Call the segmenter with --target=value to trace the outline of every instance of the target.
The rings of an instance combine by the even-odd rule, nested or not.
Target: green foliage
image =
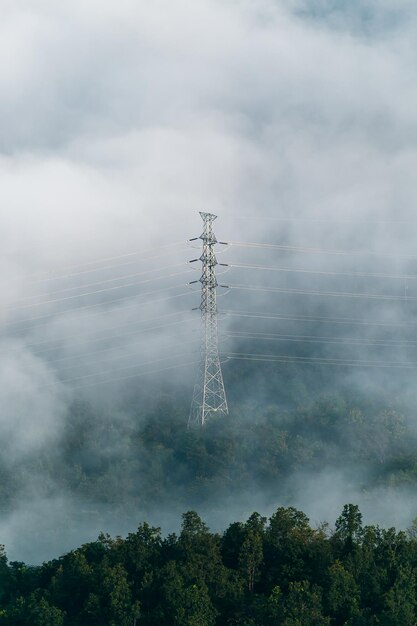
[[[288,593],[282,603],[282,626],[330,626],[330,618],[323,615],[322,611],[321,590],[315,586],[311,587],[308,581],[294,582],[290,583]]]
[[[343,624],[359,614],[360,596],[360,591],[358,586],[352,573],[347,570],[340,561],[336,560],[329,569],[329,580],[327,602],[329,611],[339,623]]]
[[[64,626],[64,612],[57,607],[51,606],[47,600],[42,596],[39,590],[35,593],[31,593],[28,598],[19,596],[12,602],[7,611],[3,612],[1,623],[9,624],[15,626]]]
[[[100,572],[102,594],[106,601],[105,605],[101,610],[101,615],[106,615],[109,626],[131,626],[133,619],[140,617],[139,602],[133,603],[131,591],[126,572],[122,564],[118,563],[112,568],[105,563]]]
[[[0,555],[0,573],[4,582],[0,604],[0,626],[153,626],[158,623],[167,626],[414,626],[417,620],[416,582],[417,570],[417,545],[414,534],[371,526],[363,527],[361,513],[355,505],[348,504],[336,521],[334,534],[326,533],[326,527],[312,528],[305,514],[292,507],[279,507],[268,520],[255,512],[245,522],[234,522],[221,536],[212,532],[195,511],[184,513],[180,534],[162,538],[160,530],[145,523],[124,539],[101,534],[97,540],[39,567],[28,567],[22,563],[8,563],[3,549]]]
[[[350,504],[346,504],[340,517],[336,521],[335,527],[338,537],[343,541],[352,543],[354,540],[359,538],[362,530],[362,516],[357,505]]]
[[[416,622],[417,522],[406,533],[364,525],[357,505],[347,503],[335,523],[335,533],[328,532],[326,525],[313,529],[306,515],[293,507],[279,507],[268,520],[255,512],[245,521],[234,522],[221,534],[213,533],[193,509],[183,514],[181,533],[162,538],[160,529],[144,523],[124,539],[101,534],[97,540],[37,568],[8,561],[4,549],[0,547],[0,626],[155,626],[378,626],[413,626]],[[288,398],[297,391],[297,406],[289,401],[285,409],[272,402],[239,404],[238,385],[234,389],[239,410],[227,419],[208,423],[206,429],[185,431],[180,400],[165,395],[127,420],[96,412],[80,401],[72,407],[61,448],[38,460],[63,488],[85,500],[112,505],[122,515],[125,510],[164,507],[198,508],[203,503],[223,500],[259,487],[271,501],[280,501],[282,484],[297,471],[310,476],[324,467],[360,467],[369,478],[369,486],[417,482],[417,442],[406,416],[394,408],[327,394],[308,404],[300,379],[288,392]],[[0,468],[2,507],[13,502],[14,477],[7,475],[7,468]],[[272,387],[284,375],[270,366]]]
[[[156,394],[158,400],[128,403],[119,416],[95,409],[82,401],[74,402],[69,410],[61,443],[58,448],[43,451],[37,463],[41,465],[45,484],[52,482],[67,493],[92,503],[92,512],[101,504],[110,505],[121,512],[172,506],[177,511],[198,508],[205,502],[247,492],[249,481],[253,489],[262,488],[262,492],[279,502],[288,479],[298,472],[309,475],[326,467],[336,467],[340,470],[360,468],[361,479],[369,477],[363,486],[370,489],[375,485],[417,485],[417,443],[412,421],[399,409],[374,400],[372,404],[351,394],[339,395],[327,394],[308,402],[304,393],[296,394],[292,403],[283,405],[281,384],[278,403],[276,389],[261,400],[242,401],[243,394],[237,394],[233,403],[234,408],[228,419],[210,422],[205,429],[187,431],[184,400],[179,393],[167,395]],[[9,474],[0,461],[1,505],[7,510],[19,495],[16,485],[17,475]],[[33,473],[34,467],[30,465],[21,468],[22,476]],[[271,370],[271,387],[279,374]],[[280,370],[279,377],[289,374]]]
[[[247,531],[239,553],[239,566],[242,573],[246,580],[247,587],[250,592],[253,592],[255,583],[258,578],[258,574],[260,566],[263,560],[263,539],[261,533],[249,527]]]
[[[409,566],[405,565],[399,569],[398,575],[393,585],[385,595],[385,607],[380,620],[382,626],[397,626],[399,623],[402,626],[415,626],[416,620],[416,581],[415,574]]]

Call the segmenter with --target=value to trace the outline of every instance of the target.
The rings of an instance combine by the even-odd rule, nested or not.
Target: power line
[[[177,264],[173,264],[166,266],[150,269],[144,271],[127,274],[103,280],[61,289],[48,292],[48,296],[92,287],[118,281],[158,272],[177,267],[184,267],[184,263],[179,263]],[[35,295],[29,296],[19,301],[32,300],[43,296],[44,294]],[[154,278],[154,280],[159,280],[167,276]],[[79,294],[83,296],[87,294]],[[43,304],[42,303],[35,303],[37,304]]]
[[[46,282],[71,278],[85,274],[121,267],[135,263],[136,261],[120,264],[114,264],[109,266],[93,268],[88,270],[73,272],[74,269],[83,268],[96,264],[120,259],[136,257],[143,258],[150,260],[157,259],[170,253],[169,248],[174,248],[184,244],[184,250],[186,247],[186,241],[181,241],[157,247],[161,250],[167,249],[167,251],[157,255],[152,256],[148,256],[149,253],[153,253],[155,251],[155,247],[145,250],[132,252],[116,256],[102,258],[82,264],[70,266],[62,269],[62,271],[68,271],[68,273],[56,276],[47,276],[43,278],[38,278],[38,274],[32,274],[27,276],[26,278],[36,278],[31,284]]]
[[[98,360],[96,359],[92,361],[88,362],[77,363],[69,366],[56,368],[59,372],[73,370],[81,366],[88,367],[97,363],[106,364],[109,362],[132,358],[138,354],[136,353],[127,353],[120,355],[107,357],[106,355]],[[116,350],[120,350],[121,346],[118,346],[89,352],[71,357],[51,361],[52,364],[73,358],[78,358],[82,357],[83,359],[92,355],[101,354],[105,352],[112,352]],[[180,345],[177,341],[164,347],[171,349],[178,347]],[[89,374],[88,376],[100,375],[102,372],[95,374]],[[175,358],[172,356],[170,357],[161,357],[164,359]],[[183,346],[182,341],[180,346]],[[102,358],[106,359],[103,362]],[[149,362],[153,363],[154,361]],[[84,378],[85,376],[80,377]]]
[[[378,273],[368,272],[342,272],[318,270],[301,268],[293,268],[273,266],[231,263],[227,266],[237,268],[254,269],[267,270],[280,272],[297,273],[303,273],[319,275],[361,277],[387,278],[407,280],[417,279],[417,275],[395,274]]]
[[[253,361],[277,362],[288,363],[286,362],[302,363],[313,363],[317,365],[341,365],[363,367],[388,368],[417,369],[417,362],[374,361],[341,359],[321,357],[309,357],[286,355],[279,355],[252,353],[246,353],[230,352],[223,354],[226,358]]]
[[[92,341],[105,341],[122,338],[131,337],[142,334],[149,331],[170,327],[181,324],[185,322],[191,322],[196,321],[196,318],[189,318],[187,319],[180,320],[166,324],[149,327],[131,332],[115,335],[94,340]],[[82,358],[95,354],[99,354],[121,349],[125,347],[124,345],[112,346],[87,352],[80,352],[76,354],[49,360],[48,363],[56,363]],[[44,350],[41,354],[52,350]],[[71,366],[71,369],[76,366]]]
[[[177,289],[184,286],[183,284],[174,286],[163,288],[130,296],[124,296],[109,300],[104,303],[101,302],[89,305],[84,305],[66,309],[56,312],[33,317],[14,322],[7,323],[2,327],[11,327],[22,324],[29,321],[33,321],[37,322],[41,320],[47,320],[54,317],[61,316],[66,313],[76,313],[80,311],[90,310],[99,307],[107,306],[111,304],[124,302],[130,300],[135,300],[144,296],[151,295],[158,293],[169,291],[173,289]],[[140,304],[143,306],[154,302],[165,301],[176,298],[182,297],[188,295],[192,295],[192,291],[188,290],[179,294],[151,300]],[[100,315],[110,312],[107,310],[103,310],[91,315]],[[33,324],[22,328],[19,330],[25,330],[33,327]],[[127,305],[124,309],[130,306],[137,306],[136,302],[130,305]]]
[[[21,348],[36,348],[45,344],[52,343],[57,343],[71,339],[76,339],[80,337],[88,337],[96,333],[80,332],[53,339],[48,339],[37,342],[29,343],[23,343],[16,347],[1,351],[0,354],[21,350]],[[146,324],[152,321],[164,319],[178,315],[182,315],[191,311],[187,309],[184,310],[150,318],[133,322],[129,322],[128,324],[122,324],[101,329],[101,332],[109,331],[120,328],[123,328]],[[119,335],[96,337],[88,342],[93,343],[123,336],[123,334]],[[141,332],[147,332],[148,330],[152,330],[166,326],[164,325],[158,325],[160,326],[147,327],[143,328]],[[44,348],[46,349],[36,350],[37,354],[57,349],[56,347]],[[187,321],[194,321],[195,318],[191,318]]]
[[[336,338],[307,336],[285,335],[262,333],[251,333],[238,332],[234,333],[227,333],[226,336],[233,338],[242,338],[274,340],[286,340],[307,343],[311,342],[318,343],[343,343],[341,344],[351,343],[355,345],[361,344],[391,347],[396,347],[395,342],[377,341],[373,342],[356,340],[350,341],[350,338]],[[106,348],[55,359],[49,362],[56,363],[76,359],[88,357],[92,355],[101,354],[121,349],[120,345]],[[105,362],[129,358],[136,355],[130,353],[115,357],[107,358]],[[79,367],[79,363],[71,366],[60,368],[60,371],[71,370],[75,367]],[[166,325],[162,325],[153,328],[159,328],[181,323],[188,320],[182,320]],[[102,363],[102,360],[84,363],[82,365],[91,366],[98,362]],[[134,333],[128,333],[120,336],[128,336],[138,334],[144,331],[137,331]],[[405,343],[398,343],[398,347],[402,347]],[[407,342],[415,346],[417,342]]]
[[[257,318],[272,320],[300,321],[305,322],[328,322],[336,324],[376,326],[387,327],[411,327],[416,326],[416,322],[410,322],[404,321],[395,323],[393,322],[385,322],[365,320],[358,318],[329,317],[323,316],[311,316],[288,314],[274,314],[242,311],[224,310],[224,314],[236,317]]]
[[[94,295],[100,294],[119,289],[135,286],[169,278],[186,274],[193,270],[184,270],[181,272],[176,272],[160,277],[154,277],[145,280],[132,282],[92,291],[80,294],[76,294],[62,298],[48,300],[30,304],[20,306],[8,307],[3,310],[10,311],[21,310],[38,306],[42,306],[48,304],[53,304]]]
[[[359,338],[318,336],[272,333],[236,331],[230,331],[222,335],[227,338],[240,338],[257,339],[269,341],[283,341],[305,343],[335,344],[350,345],[360,345],[387,347],[417,347],[417,341],[405,340],[383,340],[373,339],[371,340]]]
[[[69,301],[187,274],[191,269],[118,285],[116,283],[178,267],[183,263],[104,279],[78,286],[67,287],[50,292],[48,297],[96,287],[104,287],[95,290],[7,308],[6,312]],[[417,362],[304,356],[239,352],[225,352],[227,360],[239,360],[358,367],[416,369]],[[417,341],[389,339],[368,339],[322,335],[310,335],[241,331],[231,331],[224,334],[227,339],[247,339],[263,341],[275,341],[385,347],[417,347]],[[201,309],[211,324],[217,322],[216,289],[218,285],[215,274],[216,259],[213,247],[217,242],[211,228],[214,215],[201,213],[206,225],[202,236],[203,250],[202,302]],[[139,364],[98,371],[81,376],[64,379],[54,384],[65,385],[139,368],[148,368],[144,372],[103,381],[99,380],[81,385],[73,385],[74,390],[138,377],[195,364],[191,362],[150,370],[148,366],[191,354],[172,350],[171,356],[156,358]],[[417,301],[417,296],[314,290],[256,285],[230,284],[231,289],[330,297],[359,298],[395,301]],[[224,311],[229,315],[244,318],[312,322],[383,327],[414,327],[416,323],[406,321],[398,323],[347,318],[282,314],[273,315],[236,311]],[[127,347],[117,341],[118,345],[99,348],[92,351],[50,359],[50,363],[54,364],[77,360],[75,364],[58,368],[61,373],[81,366],[96,369],[96,365],[134,358],[136,353],[116,354]],[[132,258],[159,258],[168,252],[153,256],[146,256],[146,251],[137,251],[68,268],[69,274],[39,279],[36,283],[68,279],[83,275],[131,265],[137,261],[123,261]],[[417,259],[413,256],[355,250],[342,250],[250,242],[229,242],[233,246],[319,254],[388,257]],[[342,272],[241,263],[229,265],[235,268],[322,275],[411,280],[417,276],[374,272]],[[66,314],[106,307],[111,304],[137,300],[184,286],[177,285],[88,305],[79,306],[6,324],[7,327],[61,317]],[[178,325],[194,319],[188,318],[91,339],[91,343],[117,340]],[[217,326],[214,331],[206,334],[205,341],[207,362],[207,335],[212,346],[212,356],[216,358],[216,374],[210,373],[211,379],[221,371],[217,345]],[[183,293],[148,300],[140,305],[191,295],[190,290]],[[62,341],[58,339],[50,339],[34,344],[23,344],[28,347]],[[222,401],[221,410],[227,414],[227,405],[223,387]],[[100,263],[109,263],[117,260],[124,262],[102,267],[91,268]],[[20,302],[42,298],[40,294],[26,297]],[[152,318],[149,323],[178,314],[177,313]],[[168,250],[186,242],[178,242],[162,247]],[[112,311],[102,310],[92,314],[91,317]],[[50,347],[39,350],[43,353],[57,348]],[[101,355],[98,359],[84,361],[94,355]],[[63,339],[80,337],[79,332]],[[198,409],[205,407],[204,402],[198,401]],[[123,307],[138,306],[138,301]],[[207,304],[207,297],[212,297],[213,303]],[[203,391],[210,390],[204,381]],[[220,409],[210,405],[209,409],[215,411]],[[137,322],[122,327],[136,326]],[[122,328],[118,324],[114,329]]]
[[[110,370],[101,371],[97,373],[89,374],[73,378],[66,379],[60,380],[61,384],[67,384],[81,380],[84,380],[88,378],[92,378],[97,376],[109,374],[116,372],[123,371],[131,369],[135,367],[144,367],[159,362],[163,361],[170,360],[179,356],[189,355],[189,352],[184,352],[180,353],[176,352],[174,355],[167,357],[163,357],[155,359],[133,366],[132,365],[114,369]]]
[[[102,381],[97,381],[83,385],[72,385],[72,390],[80,390],[98,386],[103,385],[108,385],[127,380],[130,380],[163,372],[175,369],[176,370],[180,368],[191,366],[198,364],[198,361],[192,361],[184,363],[178,363],[174,365],[166,367],[153,370],[149,370],[136,374],[129,375],[121,377],[113,378]],[[46,386],[49,387],[58,386],[62,383],[57,382]],[[133,366],[132,369],[135,367],[137,366]]]
[[[406,255],[395,253],[388,253],[372,251],[354,250],[335,250],[323,248],[317,248],[298,246],[293,246],[282,244],[275,244],[252,242],[243,242],[231,241],[227,244],[231,246],[254,248],[272,249],[291,252],[299,252],[315,254],[323,254],[349,256],[371,256],[393,258],[400,258],[413,260],[417,260],[417,256],[413,255]]]
[[[293,217],[291,218],[270,216],[272,217],[262,217],[257,215],[257,217],[237,215],[234,219],[243,220],[264,221],[275,221],[293,223],[297,223],[304,222],[308,223],[341,224],[353,224],[357,225],[368,224],[372,225],[375,224],[381,224],[392,225],[396,224],[409,225],[417,225],[417,221],[405,220],[357,220],[339,219],[309,218]]]
[[[325,296],[332,297],[359,298],[396,301],[412,301],[417,300],[417,296],[398,296],[386,294],[377,294],[346,292],[323,291],[317,290],[304,290],[293,288],[267,287],[252,285],[231,284],[227,286],[231,289],[254,291],[258,291],[293,294],[300,295]]]

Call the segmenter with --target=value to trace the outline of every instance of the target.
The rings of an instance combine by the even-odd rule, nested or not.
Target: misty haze
[[[0,249],[2,294],[0,314],[0,545],[0,624],[62,625],[101,624],[340,626],[411,625],[417,620],[415,576],[417,572],[417,160],[416,5],[409,0],[235,0],[84,2],[59,3],[3,0],[0,27]],[[93,553],[107,556],[96,586],[123,597],[124,609],[104,606],[90,587],[74,616],[62,597],[69,591],[57,573],[77,552],[93,572]],[[181,551],[197,534],[208,550],[202,561],[222,562],[226,576],[181,572],[185,608],[171,608],[168,590],[160,608],[143,589],[175,578]],[[367,540],[381,555],[381,542],[410,555],[390,570],[380,561],[381,582],[373,601],[366,593],[357,555]],[[270,538],[279,524],[296,528],[301,545],[311,545],[311,569],[300,573],[292,561],[279,573],[273,559],[288,563]],[[140,575],[129,568],[129,540],[138,536],[156,551]],[[206,395],[207,367],[217,367],[216,382],[224,386],[224,396]],[[205,238],[207,224],[199,213],[212,215],[213,240]],[[305,602],[315,608],[308,615],[292,612]],[[342,586],[351,604],[334,599]],[[219,402],[215,410],[203,412],[205,402]]]

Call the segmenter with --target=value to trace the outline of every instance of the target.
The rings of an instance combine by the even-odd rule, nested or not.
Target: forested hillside
[[[80,514],[92,515],[101,506],[109,506],[125,515],[128,510],[142,512],[174,507],[177,515],[190,508],[200,508],[240,494],[248,498],[248,507],[254,494],[262,492],[267,503],[279,504],[286,495],[291,498],[290,480],[297,475],[313,476],[321,472],[344,472],[357,492],[385,486],[414,489],[417,484],[417,449],[413,415],[408,413],[406,407],[388,402],[385,396],[378,399],[342,394],[322,394],[308,401],[299,391],[300,403],[287,408],[273,401],[239,401],[237,390],[230,403],[231,411],[227,418],[211,422],[203,429],[186,429],[189,397],[167,393],[152,400],[128,400],[128,409],[100,409],[80,400],[71,406],[59,443],[42,450],[36,457],[30,457],[17,467],[8,465],[6,458],[2,465],[0,486],[1,506],[6,513],[20,498],[27,477],[38,476],[44,494],[58,492],[79,501]],[[289,393],[291,387],[279,380],[279,388]],[[297,393],[297,384],[292,384],[291,393]]]
[[[417,445],[413,411],[409,410],[410,403],[390,402],[395,396],[389,388],[378,397],[374,390],[368,395],[347,389],[331,393],[333,382],[329,372],[326,382],[317,380],[306,389],[305,383],[309,370],[301,374],[283,367],[281,371],[275,365],[261,370],[262,384],[259,401],[253,390],[259,389],[253,371],[240,370],[236,381],[227,379],[231,411],[227,418],[212,421],[203,429],[186,429],[190,395],[166,385],[158,394],[153,388],[127,389],[120,405],[93,405],[82,398],[71,404],[59,440],[16,464],[10,464],[6,454],[1,461],[0,502],[3,518],[23,524],[21,540],[16,530],[13,546],[4,534],[0,539],[14,558],[37,563],[94,538],[102,530],[125,534],[133,530],[139,520],[145,519],[169,532],[178,528],[178,519],[184,510],[197,509],[215,530],[225,528],[233,519],[243,519],[254,509],[268,515],[278,506],[296,506],[307,511],[315,523],[335,516],[345,500],[359,502],[367,522],[406,528],[417,514],[413,506],[417,483]],[[37,522],[29,527],[13,514],[26,498],[28,486],[45,503]],[[48,498],[63,510],[60,519],[48,515]]]
[[[223,534],[213,534],[193,510],[184,514],[180,534],[162,537],[159,529],[145,523],[124,539],[102,534],[97,540],[54,560],[37,567],[29,567],[22,563],[9,563],[2,552],[0,566],[0,625],[12,626],[227,626],[414,626],[417,618],[416,587],[417,561],[417,543],[415,527],[407,533],[362,524],[362,517],[357,505],[346,504],[331,533],[326,524],[312,529],[305,514],[293,508],[278,508],[269,520],[254,512],[246,522],[233,522]]]
[[[325,396],[292,410],[283,410],[275,405],[242,407],[240,412],[232,411],[230,417],[210,423],[203,429],[186,430],[186,415],[176,407],[169,398],[158,400],[153,410],[134,423],[91,413],[85,405],[75,406],[61,453],[50,461],[52,474],[62,481],[62,486],[80,496],[113,503],[145,505],[160,504],[171,499],[195,506],[221,495],[243,491],[250,484],[277,496],[285,480],[299,471],[318,472],[327,467],[345,468],[357,483],[367,488],[380,484],[400,485],[414,483],[417,477],[417,455],[412,425],[404,414],[391,406],[376,404],[366,405],[354,400],[349,402],[338,396]]]

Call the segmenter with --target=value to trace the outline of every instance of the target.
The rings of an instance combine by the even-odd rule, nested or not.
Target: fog
[[[181,509],[159,503],[154,510],[125,510],[79,499],[46,472],[45,450],[59,454],[66,441],[68,417],[79,399],[93,410],[127,426],[169,390],[180,394],[185,430],[198,353],[199,292],[187,284],[200,276],[187,262],[199,254],[186,241],[201,234],[200,210],[217,214],[216,236],[233,244],[219,249],[219,263],[283,267],[286,271],[230,267],[221,280],[233,288],[219,298],[219,310],[289,317],[280,321],[221,315],[221,353],[243,352],[333,359],[326,386],[372,397],[385,393],[406,412],[409,428],[414,429],[415,399],[414,370],[334,366],[334,359],[417,362],[411,342],[414,338],[417,259],[414,243],[417,234],[415,173],[417,166],[416,8],[412,2],[355,2],[283,0],[215,0],[100,3],[90,0],[65,3],[20,1],[3,3],[0,30],[0,186],[1,306],[0,401],[1,466],[14,478],[14,496],[0,506],[0,543],[5,543],[9,558],[38,562],[94,538],[100,530],[125,534],[146,517],[168,532],[177,527]],[[417,513],[411,502],[414,490],[376,487],[369,493],[359,469],[327,467],[307,480],[301,471],[273,498],[254,486],[228,500],[202,503],[201,511],[216,530],[258,508],[267,514],[280,504],[300,506],[315,521],[332,520],[346,501],[359,503],[368,522],[406,527]],[[256,371],[238,399],[248,406],[297,404],[280,388],[273,397]],[[285,333],[287,342],[252,342],[223,333]],[[345,326],[336,322],[294,320],[294,316],[345,318],[369,321],[368,325]],[[289,343],[287,335],[324,336],[339,343],[322,345]],[[112,439],[104,454],[132,459],[126,442]],[[313,395],[315,366],[309,363],[299,369],[307,394]],[[239,241],[296,247],[293,251],[240,246]],[[335,292],[390,295],[391,299],[336,296]],[[240,365],[230,359],[224,366],[226,383]],[[363,340],[401,343],[392,349],[363,344]],[[340,338],[362,340],[361,346],[341,344]],[[241,290],[236,285],[257,286],[257,290]]]

